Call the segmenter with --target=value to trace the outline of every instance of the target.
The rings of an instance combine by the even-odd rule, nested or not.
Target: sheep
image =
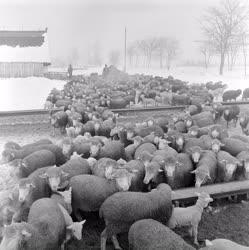
[[[242,165],[243,166],[238,166],[238,167],[237,171],[238,170],[236,174],[236,179],[240,179],[238,180],[244,179],[248,180],[249,178],[249,151],[243,151],[239,153],[236,157]]]
[[[209,111],[204,111],[200,113],[192,116],[187,119],[186,120],[185,122],[187,127],[191,127],[193,125],[197,125],[199,127],[204,127],[215,124],[214,123],[214,119],[212,113]]]
[[[163,129],[160,126],[156,125],[151,125],[153,126],[148,126],[140,128],[137,128],[135,131],[135,135],[133,136],[137,135],[139,136],[144,137],[152,133],[152,132],[159,137],[163,137],[164,133]],[[132,138],[128,138],[128,132],[127,134],[127,138],[130,139]]]
[[[172,215],[167,224],[170,229],[173,229],[177,227],[181,227],[185,226],[189,227],[189,232],[190,236],[194,237],[194,243],[199,246],[197,238],[198,232],[198,226],[201,219],[202,213],[204,208],[208,206],[209,203],[213,201],[213,199],[207,193],[203,192],[201,193],[197,193],[198,198],[196,204],[192,206],[183,208],[177,207],[173,208],[173,210]]]
[[[66,209],[69,214],[73,213],[72,212],[72,188],[70,187],[69,189],[62,192],[58,191],[54,192],[50,197],[50,198],[55,200],[62,206]]]
[[[46,197],[50,197],[51,192],[47,183],[44,179],[41,178],[42,174],[44,174],[48,167],[44,167],[36,170],[26,178],[21,179],[18,184],[18,206],[13,217],[13,221],[18,222],[21,220],[26,221],[28,213],[29,210],[34,201]]]
[[[212,241],[207,240],[205,241],[206,245],[206,247],[199,249],[202,250],[236,250],[249,250],[249,247],[244,246],[230,240],[226,239],[216,239]]]
[[[74,140],[64,139],[62,142],[62,151],[64,155],[68,158],[75,152],[78,154],[82,155],[84,158],[88,158],[90,155],[90,142],[86,140],[83,136],[77,136]]]
[[[146,165],[145,166],[145,175],[143,181],[144,184],[149,185],[149,189],[153,188],[157,186],[161,183],[165,183],[166,181],[166,180],[162,167],[162,165],[164,161],[162,158],[160,164],[157,159],[157,161],[155,160],[150,162]]]
[[[234,180],[235,176],[236,170],[238,166],[242,166],[242,163],[236,158],[231,155],[227,152],[220,150],[217,154],[218,168],[217,177],[217,181],[222,182],[228,182],[232,180]]]
[[[245,143],[238,139],[230,138],[225,138],[223,141],[222,150],[226,151],[232,155],[232,156],[236,156],[241,152],[245,150],[249,149],[249,144],[247,143]]]
[[[214,120],[216,123],[220,121],[223,114],[224,110],[225,107],[220,103],[216,103],[212,105],[213,110],[211,111],[213,115]]]
[[[2,151],[2,162],[9,162],[16,159],[22,159],[31,154],[37,151],[42,150],[48,150],[55,154],[56,160],[56,165],[60,165],[65,163],[66,161],[66,157],[64,156],[60,147],[53,144],[43,144],[45,145],[41,145],[25,148],[23,148],[19,150],[6,150]]]
[[[107,198],[103,203],[100,208],[99,212],[100,218],[103,218],[106,226],[104,230],[101,234],[101,250],[105,250],[107,238],[112,238],[115,248],[116,249],[120,249],[116,235],[123,232],[128,232],[130,227],[135,221],[143,219],[150,218],[161,221],[161,220],[167,222],[171,216],[172,211],[171,188],[166,184],[160,184],[154,189],[147,193],[135,192],[119,192],[115,193]]]
[[[214,183],[215,180],[217,176],[217,162],[216,155],[214,152],[210,151],[205,151],[199,161],[195,170],[194,169],[191,173],[195,174],[195,187],[199,187],[198,188],[203,184],[207,184]]]
[[[67,230],[66,233],[66,238],[64,242],[65,243],[69,241],[72,237],[74,237],[78,240],[81,240],[82,236],[82,228],[86,220],[84,220],[80,222],[73,222],[73,221],[70,215],[72,213],[71,198],[71,194],[72,188],[69,189],[69,190],[62,192],[57,192],[51,195],[53,196],[49,197],[54,200],[58,203],[60,209],[63,214],[65,221]]]
[[[44,178],[48,183],[52,191],[56,191],[59,189],[67,187],[69,183],[69,181],[73,176],[85,174],[90,174],[91,170],[88,161],[82,158],[77,158],[79,159],[73,159],[68,161],[64,164],[59,167],[53,166],[48,168],[42,176],[41,174],[41,178]]]
[[[239,97],[241,95],[242,91],[239,89],[235,90],[228,90],[223,93],[222,98],[223,102],[231,101],[232,100],[236,101],[237,97]]]
[[[125,154],[126,158],[128,161],[133,159],[134,157],[135,152],[138,146],[139,146],[143,143],[144,139],[139,136],[136,136],[132,138],[133,142],[133,144],[131,144],[125,147]]]
[[[46,199],[41,199],[35,202],[32,206],[29,213],[28,222],[17,223],[13,223],[10,225],[5,227],[3,233],[3,238],[0,247],[1,250],[7,250],[11,249],[22,250],[48,250],[55,249],[59,250],[65,238],[66,234],[66,229],[64,217],[57,203],[53,200],[49,198],[44,198]]]
[[[70,181],[70,187],[72,187],[72,203],[73,213],[78,221],[82,221],[81,211],[84,212],[98,211],[101,205],[105,199],[114,193],[120,191],[127,191],[131,185],[131,181],[133,174],[122,168],[119,172],[117,172],[111,176],[113,180],[107,180],[107,179],[92,175],[82,175],[74,176]]]
[[[234,124],[235,128],[238,120],[238,118],[240,111],[240,107],[237,105],[232,105],[234,106],[229,106],[225,108],[224,109],[223,116],[227,123],[227,129],[228,127],[229,122],[233,120],[234,122]]]
[[[144,187],[144,185],[143,180],[145,175],[145,171],[144,164],[139,160],[131,160],[123,165],[123,168],[127,169],[129,171],[134,173],[134,174],[131,180],[131,184],[129,190],[130,191],[143,191]]]
[[[194,169],[194,167],[190,158],[188,154],[184,153],[180,153],[175,157],[167,157],[165,161],[164,170],[165,175],[167,180],[167,182],[171,187],[173,189],[177,189],[190,186],[194,183],[194,179],[192,174],[191,173]]]
[[[125,159],[125,152],[124,145],[119,141],[111,141],[109,142],[108,142],[103,146],[102,147],[100,143],[92,143],[90,147],[91,158],[92,157],[99,159],[105,157],[112,158],[110,159],[118,160],[121,158]]]
[[[12,150],[12,149],[16,150],[20,150],[21,148],[21,147],[18,143],[11,141],[9,141],[5,143],[3,147],[5,151],[7,149],[8,151],[8,149]]]
[[[151,154],[153,154],[157,149],[155,145],[151,143],[147,142],[145,142],[138,146],[134,154],[134,159],[138,159],[140,158],[142,153],[146,151]]]
[[[113,160],[114,159],[104,157],[104,158],[99,159],[92,167],[91,170],[92,174],[99,177],[106,178],[106,171],[110,166],[114,168],[118,168],[118,164],[117,161]]]
[[[65,130],[67,125],[68,125],[69,119],[69,118],[66,112],[62,111],[59,111],[51,115],[50,120],[51,124],[53,128],[53,130],[52,135],[55,136],[55,128],[59,128],[61,133],[62,134],[63,134],[67,131]]]
[[[239,119],[239,123],[243,133],[246,135],[249,135],[248,130],[249,118],[249,114],[245,112],[244,113],[240,113]]]
[[[247,100],[249,97],[249,88],[245,88],[243,91],[242,96],[242,100]]]
[[[15,168],[14,173],[18,178],[23,178],[27,177],[33,172],[37,169],[40,168],[54,165],[56,162],[55,154],[48,150],[41,150],[30,154],[23,159],[20,159],[17,167]]]
[[[41,139],[32,143],[26,144],[21,147],[22,149],[35,146],[50,144],[52,144],[52,141],[49,139]]]
[[[168,249],[173,250],[195,250],[192,246],[186,243],[182,238],[167,227],[155,220],[151,219],[144,219],[136,222],[130,227],[128,235],[129,245],[129,249],[134,250],[153,250],[151,249],[164,250]]]

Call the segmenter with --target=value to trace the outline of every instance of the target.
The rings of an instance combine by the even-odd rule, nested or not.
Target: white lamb
[[[168,223],[168,227],[172,229],[177,227],[181,227],[185,226],[189,227],[189,233],[191,237],[194,237],[194,242],[197,246],[198,244],[197,238],[198,230],[198,225],[201,219],[202,213],[204,208],[208,206],[209,202],[211,202],[214,200],[207,193],[203,192],[200,194],[201,193],[196,193],[198,197],[198,199],[195,205],[184,208],[176,207],[173,210],[172,215]]]

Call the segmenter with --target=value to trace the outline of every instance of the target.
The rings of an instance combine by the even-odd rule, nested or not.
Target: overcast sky
[[[35,29],[44,27],[48,27],[50,53],[52,58],[58,58],[67,59],[72,52],[73,48],[77,48],[82,62],[84,62],[87,56],[87,50],[97,42],[99,43],[103,56],[112,49],[123,49],[124,28],[126,25],[128,34],[127,41],[128,43],[137,39],[156,36],[172,36],[180,40],[181,52],[180,59],[185,60],[198,59],[197,54],[197,45],[194,41],[200,39],[201,35],[199,27],[199,20],[206,8],[217,4],[219,0],[115,0],[36,0],[0,0],[0,28],[17,27],[32,27]]]

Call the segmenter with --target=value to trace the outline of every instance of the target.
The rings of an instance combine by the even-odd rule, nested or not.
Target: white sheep
[[[202,213],[204,208],[208,206],[209,202],[211,202],[214,200],[207,193],[203,192],[200,194],[201,193],[196,193],[198,197],[198,199],[195,205],[184,208],[176,207],[173,210],[172,215],[168,223],[168,227],[172,229],[178,227],[188,226],[189,228],[189,233],[191,237],[194,237],[194,242],[197,246],[198,244],[197,238],[198,230],[198,225],[201,219]]]

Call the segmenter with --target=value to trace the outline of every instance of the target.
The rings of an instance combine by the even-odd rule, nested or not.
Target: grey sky
[[[126,25],[128,32],[128,42],[145,37],[170,35],[179,39],[181,47],[181,59],[194,59],[197,55],[197,45],[193,41],[200,38],[200,33],[198,20],[208,6],[216,5],[219,0],[111,0],[36,0],[0,0],[0,27],[32,27],[36,28],[48,26],[49,36],[50,53],[52,58],[59,58],[66,59],[74,47],[78,48],[82,63],[87,55],[87,50],[98,40],[103,56],[111,49],[122,49],[124,28]]]

